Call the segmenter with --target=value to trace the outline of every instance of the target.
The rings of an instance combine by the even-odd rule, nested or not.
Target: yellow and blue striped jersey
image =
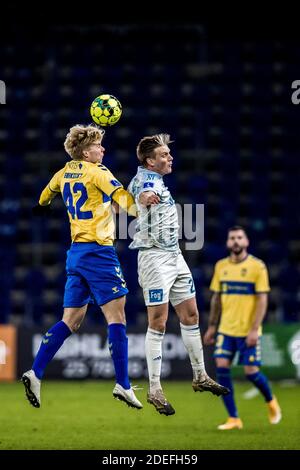
[[[111,205],[111,195],[118,189],[123,186],[104,165],[81,161],[70,161],[59,171],[55,174],[41,194],[39,201],[39,205],[47,205],[60,192],[67,208],[71,229],[71,236],[72,242],[96,242],[101,245],[113,245],[115,227]],[[131,203],[134,204],[133,198],[128,195],[131,199]]]
[[[255,317],[256,299],[256,294],[270,291],[268,275],[267,269],[263,261],[249,254],[243,261],[235,263],[229,257],[222,259],[216,263],[214,274],[210,285],[210,289],[221,294],[221,302],[222,308],[220,324],[218,331],[221,333],[232,336],[247,336],[252,326]]]

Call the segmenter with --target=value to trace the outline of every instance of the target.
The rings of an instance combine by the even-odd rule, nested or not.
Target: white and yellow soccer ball
[[[112,95],[108,94],[102,94],[94,99],[92,103],[90,108],[90,112],[91,116],[95,123],[101,126],[112,126],[118,122],[122,114],[122,106],[118,99]]]

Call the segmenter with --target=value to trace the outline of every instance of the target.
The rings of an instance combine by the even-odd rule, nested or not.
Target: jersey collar
[[[150,174],[154,174],[157,178],[163,179],[162,175],[161,175],[158,173],[154,171],[150,170],[149,170],[146,168],[142,166],[139,166],[138,169],[138,173]]]
[[[249,254],[248,252],[247,254],[241,261],[237,261],[237,262],[231,260],[230,256],[229,255],[228,259],[231,264],[235,264],[234,265],[243,263],[248,258]]]

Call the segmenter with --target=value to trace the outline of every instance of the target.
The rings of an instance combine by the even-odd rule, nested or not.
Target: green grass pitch
[[[220,449],[300,449],[300,419],[299,396],[300,386],[286,387],[274,383],[273,387],[283,410],[283,419],[279,425],[270,425],[267,419],[266,405],[260,395],[246,401],[242,394],[251,387],[246,383],[236,384],[236,398],[241,417],[244,423],[244,429],[240,431],[217,431],[216,426],[225,421],[226,415],[221,399],[206,393],[194,393],[189,382],[165,382],[164,387],[166,395],[176,410],[176,414],[168,417],[158,414],[153,407],[146,402],[147,382],[138,383],[145,388],[136,394],[144,405],[144,410],[135,410],[112,398],[113,383],[105,381],[88,381],[84,382],[50,381],[44,380],[42,387],[42,406],[39,410],[34,408],[26,401],[22,383],[1,383],[0,436],[0,449],[103,449],[110,450],[137,449],[150,450],[154,449],[173,450],[195,449],[199,450]]]

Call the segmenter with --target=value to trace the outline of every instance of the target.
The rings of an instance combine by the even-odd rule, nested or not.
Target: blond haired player
[[[38,213],[47,210],[52,200],[56,195],[61,194],[68,212],[71,230],[72,243],[67,255],[66,267],[67,275],[64,298],[64,311],[62,320],[47,331],[43,339],[31,369],[23,374],[22,379],[29,402],[35,407],[40,407],[41,402],[40,393],[41,380],[46,367],[67,337],[78,330],[85,316],[88,304],[92,296],[101,308],[108,324],[108,336],[110,350],[116,373],[116,384],[113,391],[113,396],[125,402],[130,406],[139,409],[143,406],[136,397],[128,379],[128,340],[126,335],[125,304],[125,297],[128,291],[114,246],[114,224],[110,203],[114,201],[131,215],[136,215],[133,198],[102,162],[105,150],[102,144],[104,131],[96,126],[76,125],[70,129],[65,141],[64,146],[71,159],[62,169],[55,174],[41,194],[38,205],[34,211]]]

